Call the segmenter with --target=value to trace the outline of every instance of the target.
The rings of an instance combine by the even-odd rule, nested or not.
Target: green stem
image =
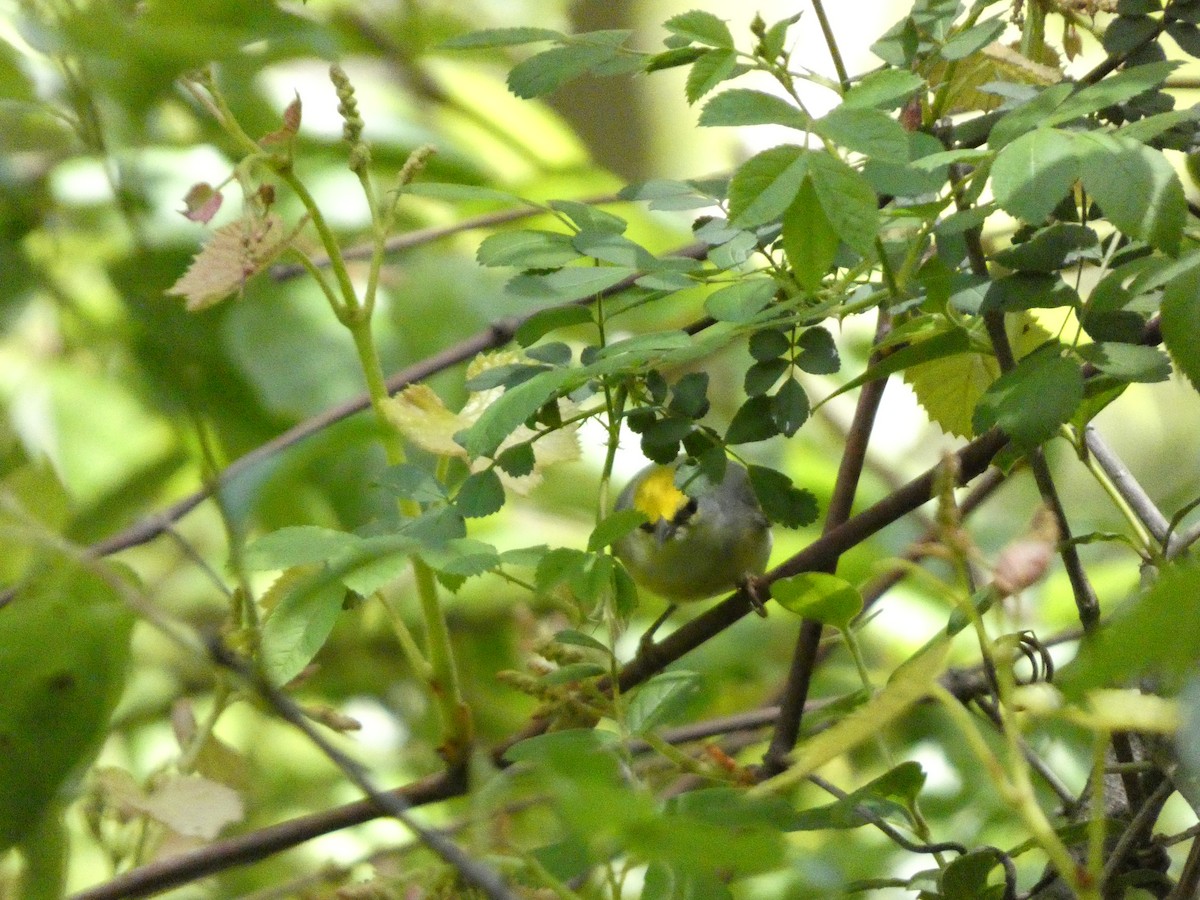
[[[414,636],[394,602],[380,590],[375,596],[384,608],[396,634],[403,653],[416,674],[424,681],[428,682],[433,676],[432,667],[421,651]]]
[[[982,763],[984,774],[990,778],[998,791],[1024,821],[1033,838],[1048,856],[1051,863],[1066,883],[1074,889],[1080,900],[1101,900],[1095,885],[1081,884],[1079,868],[1038,804],[1031,784],[1027,778],[1022,777],[1023,766],[1009,773],[992,752],[970,715],[961,702],[935,681],[931,688],[931,693],[949,715],[966,741],[968,747]]]
[[[813,8],[832,59],[843,93],[850,88],[850,79],[824,8],[823,0],[812,0]]]
[[[427,683],[439,710],[443,731],[442,752],[448,763],[457,764],[464,760],[472,740],[471,714],[462,696],[448,627],[440,600],[436,579],[431,568],[417,555],[409,558],[413,569],[425,631],[429,670]],[[389,465],[400,465],[406,458],[401,437],[387,420],[384,407],[388,397],[385,377],[371,333],[370,320],[362,307],[345,321],[354,341],[371,399],[372,408],[383,431],[382,440]],[[402,500],[399,507],[406,516],[418,516],[421,511],[418,503],[411,500]]]

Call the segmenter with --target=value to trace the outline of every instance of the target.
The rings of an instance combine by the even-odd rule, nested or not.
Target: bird
[[[678,484],[682,457],[669,464],[651,464],[636,474],[618,497],[615,510],[635,509],[647,519],[613,543],[613,550],[636,584],[669,601],[669,608],[651,628],[644,641],[666,620],[677,604],[702,600],[723,592],[751,585],[754,578],[764,572],[772,545],[770,523],[757,500],[745,467],[728,461],[722,481],[714,485],[697,472],[682,484]],[[757,611],[763,614],[761,601],[752,589],[749,593]]]

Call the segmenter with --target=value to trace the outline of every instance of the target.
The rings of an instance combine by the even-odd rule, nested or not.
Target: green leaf
[[[1174,169],[1161,153],[1131,139],[1101,132],[1084,132],[1074,136],[1074,142],[1081,157],[1081,177],[1085,188],[1115,226],[1132,237],[1139,238],[1172,256],[1178,252],[1187,213],[1187,204],[1182,185]]]
[[[997,425],[1019,449],[1030,450],[1053,437],[1061,425],[1070,420],[1083,398],[1083,380],[1078,365],[1063,356],[1057,348],[1049,347],[1021,359],[1012,370],[1001,375],[986,391],[976,407],[972,422],[975,433],[980,434]]]
[[[841,240],[819,201],[812,180],[805,178],[794,200],[783,214],[781,243],[797,282],[809,292],[815,293],[832,266]]]
[[[812,122],[805,113],[783,98],[760,91],[749,89],[731,89],[715,96],[706,103],[698,119],[698,124],[702,126],[740,126],[773,124],[806,130]]]
[[[728,444],[738,444],[762,441],[775,436],[778,432],[771,413],[771,399],[763,395],[749,398],[734,415],[726,432],[725,439]]]
[[[487,407],[476,422],[456,439],[473,458],[492,455],[503,441],[556,394],[572,377],[578,377],[577,373],[564,369],[553,369],[541,373],[509,390]]]
[[[565,302],[596,295],[638,274],[638,270],[630,267],[610,266],[571,266],[546,275],[520,275],[512,279],[506,287],[506,292],[513,296],[535,298],[542,302],[554,301]]]
[[[757,154],[739,167],[731,179],[729,191],[730,221],[735,227],[750,228],[780,217],[796,198],[808,173],[810,153],[802,147],[791,145],[782,145]]]
[[[472,184],[436,182],[415,182],[404,186],[403,190],[407,194],[454,202],[498,202],[527,207],[532,205],[527,200],[510,192]]]
[[[672,413],[695,420],[703,417],[709,411],[709,402],[707,396],[709,377],[704,371],[684,374],[672,387],[672,396],[668,409]]]
[[[827,329],[819,325],[805,330],[798,338],[795,345],[798,352],[795,358],[795,364],[802,370],[811,374],[834,374],[840,370],[840,359],[833,337]]]
[[[117,585],[132,592],[136,588],[126,571],[97,560],[88,561],[86,569],[70,560],[47,562],[26,578],[0,612],[0,751],[0,856],[11,846],[24,840],[40,825],[72,776],[78,777],[100,747],[125,683],[134,618]]]
[[[1190,108],[1181,110],[1174,110],[1149,116],[1132,122],[1128,122],[1117,129],[1116,134],[1144,143],[1149,142],[1170,129],[1185,125],[1191,126],[1200,114],[1200,110]]]
[[[803,388],[795,378],[788,378],[771,399],[771,412],[772,420],[778,432],[786,437],[792,437],[807,420],[810,410],[809,400]]]
[[[679,447],[682,440],[690,434],[693,428],[691,421],[681,418],[671,417],[656,421],[643,431],[640,444],[643,455],[654,462],[665,465],[673,461],[679,453]]]
[[[764,782],[767,790],[779,790],[785,785],[797,784],[808,775],[830,761],[850,752],[861,744],[873,739],[928,694],[934,682],[945,669],[949,640],[944,637],[931,642],[911,659],[894,672],[886,687],[860,707],[822,732],[812,737],[797,749],[795,762],[784,774]]]
[[[925,80],[913,72],[896,68],[887,68],[880,71],[869,74],[847,92],[843,100],[843,106],[850,108],[864,108],[895,109],[905,104],[911,96],[925,87]]]
[[[455,497],[455,504],[464,518],[476,518],[490,515],[500,510],[503,506],[505,494],[503,486],[497,473],[492,468],[471,474],[462,484]]]
[[[494,546],[487,543],[469,538],[459,538],[447,542],[440,547],[421,550],[420,556],[429,566],[440,573],[464,579],[495,570],[501,563],[500,557]]]
[[[346,590],[341,580],[323,569],[314,571],[285,573],[287,590],[261,628],[261,661],[266,674],[274,684],[284,685],[297,676],[314,658],[326,642],[343,608]]]
[[[1194,626],[1200,619],[1200,562],[1190,559],[1162,565],[1152,586],[1124,604],[1100,629],[1084,639],[1074,660],[1056,677],[1055,682],[1068,697],[1077,698],[1094,688],[1127,685],[1145,675],[1154,674],[1165,689],[1194,674],[1200,655],[1200,630]]]
[[[622,235],[605,231],[583,230],[572,239],[573,246],[583,254],[597,260],[630,269],[647,269],[654,265],[654,257],[643,247]]]
[[[1044,126],[1053,126],[1096,112],[1104,108],[1122,103],[1161,85],[1175,68],[1182,64],[1178,61],[1163,61],[1126,68],[1105,78],[1096,84],[1085,87],[1067,98],[1044,122]]]
[[[1080,177],[1082,165],[1078,156],[1079,148],[1074,140],[1065,133],[1051,129],[1038,128],[1016,139],[999,152],[992,167],[991,180],[995,199],[1002,209],[1027,222],[1040,223],[1054,210]]]
[[[361,538],[350,533],[314,526],[293,526],[279,529],[253,542],[246,548],[242,562],[251,571],[282,569],[310,563],[322,563],[341,553],[354,550],[360,546]]]
[[[822,807],[804,810],[792,816],[793,821],[779,826],[787,830],[853,829],[868,823],[868,819],[862,813],[862,808],[882,818],[897,817],[906,818],[927,778],[917,762],[904,762],[833,803]]]
[[[748,348],[752,357],[759,362],[776,359],[788,353],[791,348],[791,343],[787,334],[778,327],[769,327],[757,331],[751,336]]]
[[[669,179],[652,179],[645,182],[629,185],[618,193],[624,199],[648,201],[650,210],[687,210],[712,206],[715,198],[694,183]]]
[[[993,255],[992,259],[1009,268],[1027,272],[1050,273],[1078,262],[1082,259],[1093,259],[1096,254],[1092,252],[1098,247],[1099,242],[1095,231],[1088,227],[1072,223],[1057,222],[1040,230],[1029,240],[1012,246]]]
[[[872,157],[902,161],[908,158],[909,136],[901,124],[884,112],[878,109],[849,107],[843,104],[812,124],[814,129],[821,135],[839,146]]]
[[[732,48],[734,44],[732,35],[725,21],[708,12],[696,9],[673,16],[664,23],[664,27],[673,34],[692,42],[720,48]]]
[[[536,459],[532,444],[528,443],[520,443],[509,447],[501,452],[496,458],[497,465],[507,474],[515,478],[527,476],[533,472],[536,464]]]
[[[504,759],[511,763],[525,762],[542,764],[556,760],[579,760],[585,764],[588,759],[601,756],[616,763],[611,751],[615,749],[621,738],[614,732],[589,728],[585,729],[568,729],[537,735],[520,741],[507,749],[504,754]]]
[[[1044,89],[1034,97],[1005,114],[992,128],[988,137],[988,146],[995,151],[1000,150],[1011,142],[1030,131],[1039,127],[1074,91],[1074,85],[1068,82],[1063,82]]]
[[[1161,326],[1164,343],[1175,363],[1196,390],[1200,390],[1200,342],[1197,338],[1200,333],[1200,272],[1192,271],[1169,282],[1164,292],[1161,307]]]
[[[774,358],[757,362],[747,369],[744,378],[744,392],[750,397],[766,394],[791,367],[791,363],[787,360],[782,358]]]
[[[1000,37],[1008,23],[1003,19],[994,19],[979,23],[954,35],[939,49],[938,54],[947,61],[955,61],[963,59],[980,50]]]
[[[606,667],[596,663],[585,662],[562,665],[542,675],[539,681],[545,685],[563,685],[577,683],[589,679],[602,677],[609,671]]]
[[[738,74],[739,70],[735,50],[708,50],[693,63],[685,84],[685,96],[692,105],[722,82]]]
[[[745,324],[751,321],[773,302],[777,289],[775,282],[765,278],[748,278],[712,292],[705,299],[705,312],[715,320],[739,324]]]
[[[864,372],[822,400],[818,407],[844,392],[855,389],[863,384],[921,364],[965,353],[970,348],[970,338],[965,330],[958,328],[952,328],[916,342],[888,354],[872,365]]]
[[[1080,347],[1078,351],[1081,357],[1106,374],[1127,382],[1158,382],[1167,380],[1171,372],[1170,358],[1157,348],[1123,343],[1101,342]]]
[[[808,490],[797,488],[786,475],[771,468],[751,465],[746,468],[754,491],[764,512],[772,522],[790,528],[804,527],[815,521],[818,513],[816,497]]]
[[[577,646],[597,651],[610,659],[613,655],[612,650],[594,637],[574,629],[564,629],[554,634],[554,641],[561,644],[572,646]]]
[[[602,209],[595,205],[577,201],[560,199],[551,201],[547,204],[551,209],[564,214],[582,231],[605,232],[613,234],[621,234],[628,228],[628,222],[620,216]]]
[[[519,326],[514,335],[515,340],[523,347],[529,347],[547,334],[557,330],[585,324],[590,325],[594,324],[593,313],[587,307],[575,305],[567,305],[540,310],[532,315]]]
[[[410,463],[388,467],[379,478],[379,485],[397,496],[420,503],[437,503],[447,498],[446,486],[425,469]],[[289,562],[279,566],[265,566],[265,568],[282,568],[295,564]],[[318,561],[309,559],[300,561]]]
[[[869,183],[860,173],[835,156],[821,151],[809,154],[809,173],[819,201],[834,230],[847,245],[864,257],[872,257],[879,223],[878,199]]]
[[[645,63],[645,69],[647,73],[674,68],[692,63],[707,51],[702,47],[688,46],[671,49],[651,56]]]
[[[503,231],[489,236],[482,241],[476,252],[476,259],[482,266],[495,267],[505,266],[527,269],[557,268],[580,258],[581,254],[572,244],[572,236],[562,233],[538,230]]]
[[[593,44],[573,43],[552,48],[534,55],[514,66],[508,75],[507,83],[513,94],[522,99],[533,99],[550,93],[593,68],[614,58],[618,54],[614,47]]]
[[[549,29],[530,27],[512,27],[481,30],[452,38],[441,45],[445,49],[475,49],[505,47],[543,41],[557,41],[566,39],[565,34]]]
[[[1035,308],[1081,307],[1080,299],[1075,290],[1056,274],[1041,274],[1033,272],[1019,272],[995,280],[986,288],[980,308],[980,312],[997,310],[1009,312]]]
[[[1118,16],[1110,22],[1102,37],[1102,45],[1107,53],[1115,55],[1127,53],[1150,42],[1158,32],[1158,22],[1149,16],[1137,15],[1133,16]]]
[[[614,512],[603,519],[593,530],[589,537],[587,549],[593,552],[598,552],[628,534],[647,521],[645,514],[633,508]]]
[[[640,735],[679,720],[686,712],[689,705],[700,689],[701,677],[693,672],[676,670],[657,674],[636,690],[626,707],[626,726],[631,734]]]
[[[941,895],[946,900],[977,900],[988,896],[989,886],[988,882],[990,873],[1001,865],[1004,858],[999,850],[987,846],[962,855],[951,861],[939,874],[939,884]]]
[[[851,620],[860,613],[863,607],[863,599],[860,593],[854,586],[842,579],[830,574],[814,572],[807,572],[778,580],[771,585],[771,595],[784,608],[803,618],[817,621],[844,631],[848,630]]]

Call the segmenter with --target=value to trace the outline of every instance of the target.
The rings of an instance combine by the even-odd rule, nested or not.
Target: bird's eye
[[[673,521],[675,525],[683,525],[696,513],[698,506],[696,498],[688,498],[687,502],[675,515]]]
[[[653,523],[646,521],[639,524],[638,528],[647,533],[653,533],[655,529]]]

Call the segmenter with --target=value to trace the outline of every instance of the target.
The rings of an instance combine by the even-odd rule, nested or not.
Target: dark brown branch
[[[804,710],[817,661],[823,629],[821,621],[806,619],[801,623],[781,704],[780,716],[762,764],[762,777],[768,778],[781,772],[787,767],[788,755],[794,747],[800,733]],[[849,519],[865,462],[870,436],[887,381],[879,379],[866,383],[861,390],[847,437],[823,530],[825,535]],[[876,345],[887,334],[891,319],[881,309],[875,337]],[[823,569],[830,573],[836,572],[838,558],[833,558]]]
[[[821,571],[845,552],[930,500],[940,469],[938,465],[820,538],[763,576],[759,582],[764,587],[781,578],[809,571]],[[751,599],[743,588],[658,642],[645,646],[618,674],[620,691],[627,692],[741,619],[752,609]],[[981,474],[1008,440],[994,429],[969,443],[957,453],[960,483],[965,483]],[[493,751],[493,760],[499,765],[507,765],[503,755],[510,746],[528,737],[543,733],[550,723],[548,717],[536,717],[521,731]]]
[[[369,800],[361,800],[331,809],[296,818],[146,864],[73,896],[72,900],[119,900],[149,896],[207,877],[237,866],[254,863],[323,835],[374,820],[380,816],[379,808]],[[463,795],[467,786],[465,772],[443,772],[390,791],[413,808]]]

